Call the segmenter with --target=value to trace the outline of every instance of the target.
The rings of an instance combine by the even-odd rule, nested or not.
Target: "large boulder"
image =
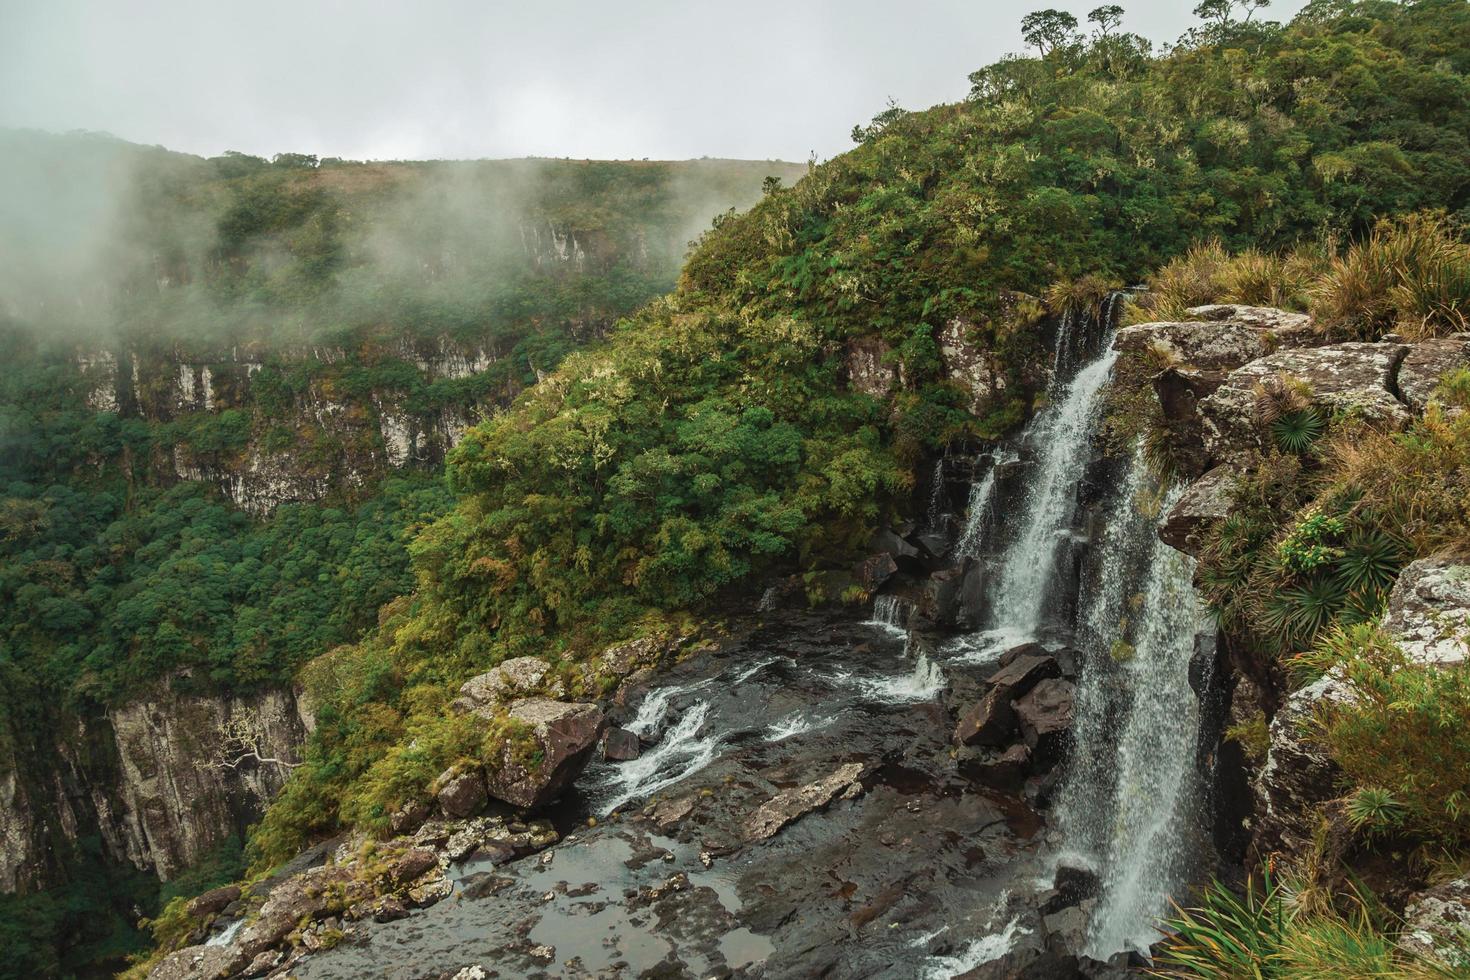
[[[478,767],[465,767],[455,766],[441,774],[436,781],[437,789],[436,798],[443,813],[451,819],[464,819],[477,814],[488,802],[487,786],[483,771]]]
[[[1272,377],[1285,376],[1305,383],[1314,404],[1329,411],[1350,413],[1384,429],[1400,429],[1409,423],[1410,414],[1394,393],[1396,371],[1408,348],[1395,343],[1349,343],[1310,349],[1281,351],[1255,360],[1231,372],[1223,384],[1199,404],[1205,452],[1215,462],[1236,462],[1269,447],[1269,431],[1258,422],[1257,387]]]
[[[1161,540],[1171,547],[1191,556],[1197,556],[1201,546],[1201,536],[1214,523],[1228,516],[1232,503],[1233,491],[1239,474],[1234,468],[1222,465],[1211,469],[1187,488],[1167,515],[1158,532]]]
[[[1075,689],[1073,684],[1059,678],[1049,678],[1040,681],[1029,693],[1015,703],[1017,721],[1027,747],[1031,750],[1033,767],[1044,772],[1061,759],[1067,736],[1073,724]]]
[[[746,822],[743,835],[747,842],[763,840],[772,836],[784,827],[807,813],[826,806],[840,794],[848,798],[862,792],[861,779],[864,767],[862,763],[854,762],[843,765],[828,775],[805,785],[781,791],[760,807]]]
[[[1016,730],[1016,718],[1009,689],[992,687],[981,699],[961,712],[952,739],[957,745],[966,746],[975,745],[997,747],[1009,743]]]
[[[1470,928],[1470,878],[1463,877],[1426,890],[1411,898],[1405,909],[1401,945],[1413,953],[1438,958],[1453,967],[1470,971],[1470,950],[1466,946],[1463,937]]]
[[[1400,367],[1397,381],[1400,394],[1413,411],[1422,413],[1434,398],[1435,391],[1444,375],[1456,369],[1470,367],[1470,335],[1460,334],[1450,337],[1432,339],[1416,344],[1409,349]]]
[[[1062,666],[1038,644],[1028,643],[1008,651],[985,683],[989,687],[979,699],[961,712],[952,739],[957,745],[999,747],[1010,742],[1017,729],[1017,700],[1026,697],[1040,682],[1061,677]]]
[[[589,703],[569,703],[543,698],[529,698],[513,703],[507,715],[512,722],[529,727],[538,752],[527,757],[513,740],[503,747],[499,765],[487,774],[487,785],[491,796],[520,807],[531,808],[542,806],[556,798],[582,771],[596,746],[603,724],[603,713],[597,705]]]
[[[1463,663],[1470,654],[1470,579],[1470,560],[1445,556],[1417,560],[1402,570],[1389,597],[1388,608],[1382,622],[1383,628],[1395,638],[1407,656],[1415,662],[1428,665]]]
[[[466,714],[473,711],[486,712],[503,702],[538,690],[549,674],[550,666],[539,658],[527,656],[508,660],[486,672],[471,678],[461,686],[458,697],[450,706],[457,714]]]

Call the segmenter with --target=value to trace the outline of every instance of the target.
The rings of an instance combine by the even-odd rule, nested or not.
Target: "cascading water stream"
[[[1015,461],[1018,457],[1013,451],[999,448],[993,455],[984,476],[971,487],[965,525],[953,551],[954,556],[959,559],[980,557],[985,540],[986,529],[993,523],[993,507],[998,471],[1001,466]]]
[[[944,495],[945,459],[941,456],[936,460],[934,469],[931,479],[932,483],[926,517],[926,527],[931,530],[938,530],[944,518]]]
[[[1200,708],[1188,678],[1195,637],[1203,624],[1201,608],[1192,586],[1193,562],[1157,539],[1157,513],[1170,507],[1180,492],[1177,487],[1157,506],[1146,505],[1151,486],[1146,462],[1138,452],[1116,494],[1091,577],[1084,586],[1079,639],[1087,659],[1078,691],[1071,757],[1056,809],[1065,854],[1097,870],[1102,890],[1090,924],[1088,954],[1102,958],[1126,949],[1145,949],[1159,936],[1153,925],[1168,911],[1169,896],[1188,876],[1198,823],[1199,777],[1195,767]],[[1142,591],[1130,596],[1129,583],[1142,581]]]
[[[1028,428],[1024,439],[1041,453],[1017,535],[1005,553],[994,606],[993,633],[1008,639],[1034,638],[1040,627],[1056,569],[1058,545],[1070,533],[1076,508],[1076,490],[1086,470],[1102,402],[1102,395],[1117,356],[1109,344],[1101,355],[1083,367]]]

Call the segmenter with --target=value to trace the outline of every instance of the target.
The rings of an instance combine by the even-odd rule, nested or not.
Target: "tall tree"
[[[1077,19],[1069,12],[1053,9],[1048,9],[1027,14],[1021,21],[1021,30],[1023,38],[1028,45],[1037,47],[1043,58],[1056,49],[1068,43],[1074,38],[1078,23]]]
[[[1113,30],[1118,27],[1121,22],[1125,9],[1115,3],[1094,8],[1087,16],[1089,22],[1095,24],[1099,37],[1105,39],[1110,37]]]

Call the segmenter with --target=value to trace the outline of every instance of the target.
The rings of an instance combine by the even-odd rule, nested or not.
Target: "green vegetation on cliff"
[[[575,660],[606,642],[774,571],[819,575],[850,560],[878,518],[892,514],[920,452],[965,437],[994,435],[1028,410],[1028,374],[1040,345],[1037,303],[1004,302],[1007,291],[1085,295],[1101,284],[1135,281],[1196,243],[1212,238],[1235,250],[1364,236],[1379,216],[1437,207],[1463,216],[1470,199],[1470,8],[1458,0],[1414,3],[1314,3],[1290,26],[1224,23],[1206,28],[1159,58],[1137,37],[1064,40],[1041,58],[1013,58],[974,73],[972,100],[915,114],[891,110],[857,133],[862,145],[709,232],[686,265],[679,289],[622,326],[605,346],[578,356],[471,436],[449,461],[458,506],[413,545],[418,588],[362,646],[333,655],[330,720],[252,842],[258,859],[274,860],[343,819],[379,826],[453,760],[485,749],[441,712],[456,681],[518,652]],[[994,357],[1004,380],[973,415],[970,393],[943,371],[937,334],[956,317],[968,325],[968,340]],[[886,401],[843,385],[847,343],[877,339],[902,388]]]

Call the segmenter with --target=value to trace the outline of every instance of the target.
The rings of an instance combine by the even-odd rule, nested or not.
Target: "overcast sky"
[[[983,0],[520,0],[420,0],[397,3],[349,0],[0,0],[0,126],[102,130],[133,141],[210,155],[232,149],[264,155],[288,151],[366,159],[548,156],[673,159],[704,156],[800,160],[828,157],[849,147],[848,132],[893,100],[910,109],[964,97],[968,72],[1020,47],[1018,18],[1033,6]],[[1193,23],[1194,0],[1125,0],[1125,28],[1159,41],[1172,41]],[[1276,0],[1269,14],[1284,21],[1301,7],[1303,0]],[[1083,18],[1098,1],[1056,4]]]

